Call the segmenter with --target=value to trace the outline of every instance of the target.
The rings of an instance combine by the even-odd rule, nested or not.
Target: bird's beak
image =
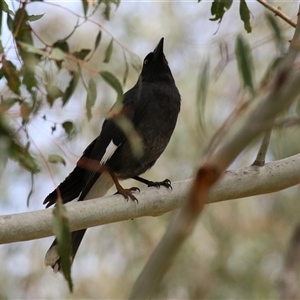
[[[163,50],[164,38],[161,38],[161,39],[156,47],[153,52],[154,56],[154,60],[155,60],[160,56],[163,54]]]

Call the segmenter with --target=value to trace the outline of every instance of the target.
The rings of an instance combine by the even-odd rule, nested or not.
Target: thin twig
[[[296,23],[293,21],[285,14],[278,8],[275,7],[268,3],[264,0],[257,0],[257,2],[258,2],[274,13],[274,14],[282,19],[290,25],[296,28]]]
[[[263,166],[265,163],[265,159],[269,144],[270,140],[270,138],[272,130],[270,129],[266,131],[263,137],[261,145],[256,158],[253,164],[253,165],[258,166]]]

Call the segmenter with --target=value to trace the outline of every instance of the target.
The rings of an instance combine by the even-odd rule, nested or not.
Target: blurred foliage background
[[[85,20],[81,2],[68,1],[62,2],[31,2],[25,7],[29,15],[44,15],[38,20],[30,22],[34,33],[34,45],[41,48],[65,38],[75,29],[68,41],[70,54],[85,49],[93,49],[98,35],[102,31],[101,40],[91,59],[82,66],[82,77],[65,106],[61,107],[61,100],[38,102],[34,116],[25,123],[26,109],[12,104],[4,121],[16,129],[19,139],[25,144],[30,141],[30,150],[41,171],[35,175],[33,184],[31,175],[16,162],[1,158],[0,205],[1,215],[41,209],[44,198],[73,168],[83,150],[99,132],[104,117],[116,99],[116,93],[94,70],[112,72],[122,83],[128,61],[128,76],[123,88],[125,92],[134,85],[137,79],[142,59],[155,47],[161,37],[165,37],[165,53],[182,97],[182,108],[176,129],[168,148],[152,169],[146,174],[147,178],[156,180],[167,178],[177,181],[191,177],[199,165],[211,137],[238,104],[250,95],[240,79],[235,53],[236,36],[240,34],[248,43],[253,62],[253,85],[265,91],[268,86],[259,84],[274,60],[279,57],[289,45],[294,29],[282,20],[276,19],[280,34],[279,39],[266,16],[266,9],[256,2],[247,1],[251,14],[252,33],[247,34],[239,15],[239,3],[235,1],[220,23],[210,20],[211,2],[184,1],[155,2],[136,2],[122,1],[116,11],[116,5],[111,5],[110,21],[103,13],[104,6]],[[243,299],[274,299],[280,296],[281,283],[290,239],[299,221],[298,199],[299,191],[296,187],[281,192],[262,196],[207,205],[194,233],[165,277],[155,298],[160,299]],[[128,295],[135,280],[163,233],[173,212],[160,217],[136,219],[89,229],[72,268],[74,293],[70,294],[65,280],[43,266],[43,258],[53,238],[0,246],[0,299],[57,299],[124,298]],[[299,127],[279,128],[273,133],[267,160],[276,160],[299,152]],[[71,79],[70,70],[76,69],[76,62],[69,60],[66,68],[59,71],[55,63],[46,61],[39,65],[40,76],[46,85],[52,83],[64,91]],[[5,17],[3,17],[1,42],[6,52],[6,59],[18,65],[18,59]],[[206,62],[209,62],[209,83],[205,102],[197,97],[199,77]],[[91,111],[92,118],[88,118],[86,107],[86,89],[82,82],[88,83],[91,77],[96,85],[97,97]],[[242,154],[231,168],[237,168],[249,165],[254,161],[259,146],[258,142]],[[297,2],[275,2],[291,19],[296,20]],[[0,84],[2,101],[12,96],[4,80]],[[113,47],[108,64],[104,61],[113,36]],[[11,10],[16,11],[20,5],[18,0],[8,4]],[[296,104],[287,114],[295,115],[299,110]],[[62,162],[61,157],[65,163],[50,163],[49,156],[58,162]],[[125,186],[132,186],[131,181],[126,181]],[[26,202],[30,192],[29,207]]]

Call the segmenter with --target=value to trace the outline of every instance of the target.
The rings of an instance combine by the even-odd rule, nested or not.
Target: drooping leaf
[[[60,40],[56,41],[53,45],[53,49],[54,47],[53,51],[56,47],[57,48],[61,50],[65,53],[69,53],[69,47],[67,42],[65,41],[67,40]]]
[[[11,146],[9,150],[9,154],[10,158],[16,161],[24,168],[30,172],[34,174],[39,172],[40,171],[36,162],[32,156],[30,155],[29,151],[17,144],[16,142],[12,141]]]
[[[19,77],[18,72],[15,65],[10,61],[8,60],[3,56],[2,57],[2,66],[3,74],[7,81],[9,88],[16,94],[20,95],[20,81]]]
[[[123,86],[125,86],[127,79],[129,71],[129,66],[126,55],[125,51],[123,51],[124,58],[125,64],[125,70],[123,78]]]
[[[238,68],[242,81],[244,87],[249,89],[252,94],[254,94],[253,73],[253,66],[250,47],[242,36],[239,35],[236,40],[235,51],[238,67]]]
[[[88,84],[87,93],[86,106],[87,116],[89,120],[92,117],[91,110],[95,103],[97,96],[97,90],[96,85],[93,79],[91,77]]]
[[[62,98],[63,106],[67,103],[69,99],[72,95],[77,85],[79,77],[79,74],[76,72],[75,72],[72,77],[66,90],[64,93]]]
[[[87,0],[81,0],[82,2],[84,14],[86,17],[87,13],[89,4]]]
[[[28,15],[28,21],[32,21],[30,22],[35,21],[36,21],[40,19],[44,16],[45,12],[44,14],[36,15]]]
[[[26,43],[30,45],[33,45],[33,41],[31,29],[28,23],[28,15],[24,5],[21,8],[17,10],[13,24],[14,34],[15,38],[18,43],[21,42]],[[24,62],[23,51],[19,51],[22,58]]]
[[[117,92],[117,97],[118,101],[122,99],[123,97],[123,90],[120,81],[111,73],[107,71],[101,71],[100,74],[105,81]]]
[[[53,48],[50,55],[49,54],[49,58],[57,61],[63,61],[65,59],[66,55],[61,49],[57,48]]]
[[[113,38],[112,38],[107,48],[106,49],[105,54],[104,63],[108,63],[110,60],[113,50]]]
[[[79,51],[73,52],[72,55],[78,59],[83,60],[87,57],[86,56],[92,51],[89,49],[82,49]]]
[[[102,31],[100,30],[97,35],[94,46],[94,51],[97,49],[100,43],[102,35]]]
[[[66,164],[66,160],[65,162],[64,158],[57,154],[50,154],[48,157],[48,162],[53,163],[60,163],[64,165],[65,166]]]
[[[111,8],[110,3],[109,1],[105,1],[105,8],[103,12],[103,16],[104,16],[106,20],[110,20],[110,16]]]
[[[222,19],[224,15],[230,8],[232,4],[233,0],[214,0],[211,6],[211,13],[213,17],[209,19],[212,21],[217,21],[221,22]]]
[[[7,26],[8,28],[12,33],[13,29],[13,20],[11,16],[9,15],[11,14],[7,14]]]
[[[62,203],[61,198],[57,199],[55,208],[53,210],[53,231],[57,239],[57,249],[60,256],[61,270],[68,284],[71,293],[73,289],[73,284],[71,276],[71,235],[68,216],[67,217],[67,212],[66,207]]]
[[[62,127],[63,127],[65,131],[68,136],[71,136],[74,132],[75,131],[73,122],[69,121],[65,121],[62,125]]]
[[[23,101],[20,106],[20,114],[22,118],[22,123],[23,125],[29,122],[30,117],[32,110],[32,109],[27,102]]]
[[[244,23],[244,27],[247,33],[251,33],[252,29],[250,22],[250,11],[245,0],[240,0],[240,15],[241,19]]]
[[[5,0],[0,1],[2,2],[2,8],[0,9],[4,10],[2,11],[8,13],[6,14],[14,15],[14,12],[11,10],[10,10],[8,5]]]
[[[28,72],[28,70],[24,68],[24,72],[21,72],[25,74],[23,76],[23,80],[22,82],[26,87],[29,92],[32,92],[32,89],[37,86],[37,83],[34,72]]]
[[[280,53],[282,53],[284,50],[284,38],[283,38],[281,29],[276,19],[272,14],[268,13],[266,15],[266,20],[267,20],[269,25],[273,31],[274,39],[278,48]]]
[[[47,102],[49,103],[50,107],[52,106],[55,100],[63,96],[63,93],[59,87],[58,87],[53,83],[49,83],[45,85],[46,90],[47,94],[46,93]]]
[[[24,48],[20,43],[24,43],[27,44],[27,47],[32,46],[34,49],[33,43],[32,30],[28,23],[28,15],[24,5],[16,12],[15,18],[13,24],[13,31],[16,41],[18,45],[18,50],[19,54],[22,59],[23,63],[21,72],[25,77],[24,82],[26,86],[28,91],[30,92],[33,86],[36,86],[35,71],[35,67],[39,61],[37,55],[31,52]]]
[[[111,3],[115,4],[116,5],[116,9],[118,8],[120,4],[120,0],[106,0],[104,1],[97,1],[99,2],[103,2],[105,6],[103,13],[103,16],[108,20],[110,20],[111,7]]]

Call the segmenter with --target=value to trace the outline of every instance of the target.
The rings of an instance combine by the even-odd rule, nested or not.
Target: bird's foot
[[[140,192],[140,189],[136,187],[133,187],[128,189],[124,189],[124,188],[120,186],[119,185],[118,190],[115,194],[120,194],[124,196],[124,198],[128,201],[129,197],[132,201],[136,201],[138,204],[138,199],[131,193],[134,192]]]
[[[152,187],[161,188],[159,187],[163,186],[167,188],[172,190],[172,188],[171,181],[169,179],[165,179],[165,180],[160,182],[156,182],[150,181],[147,183],[148,187]]]

